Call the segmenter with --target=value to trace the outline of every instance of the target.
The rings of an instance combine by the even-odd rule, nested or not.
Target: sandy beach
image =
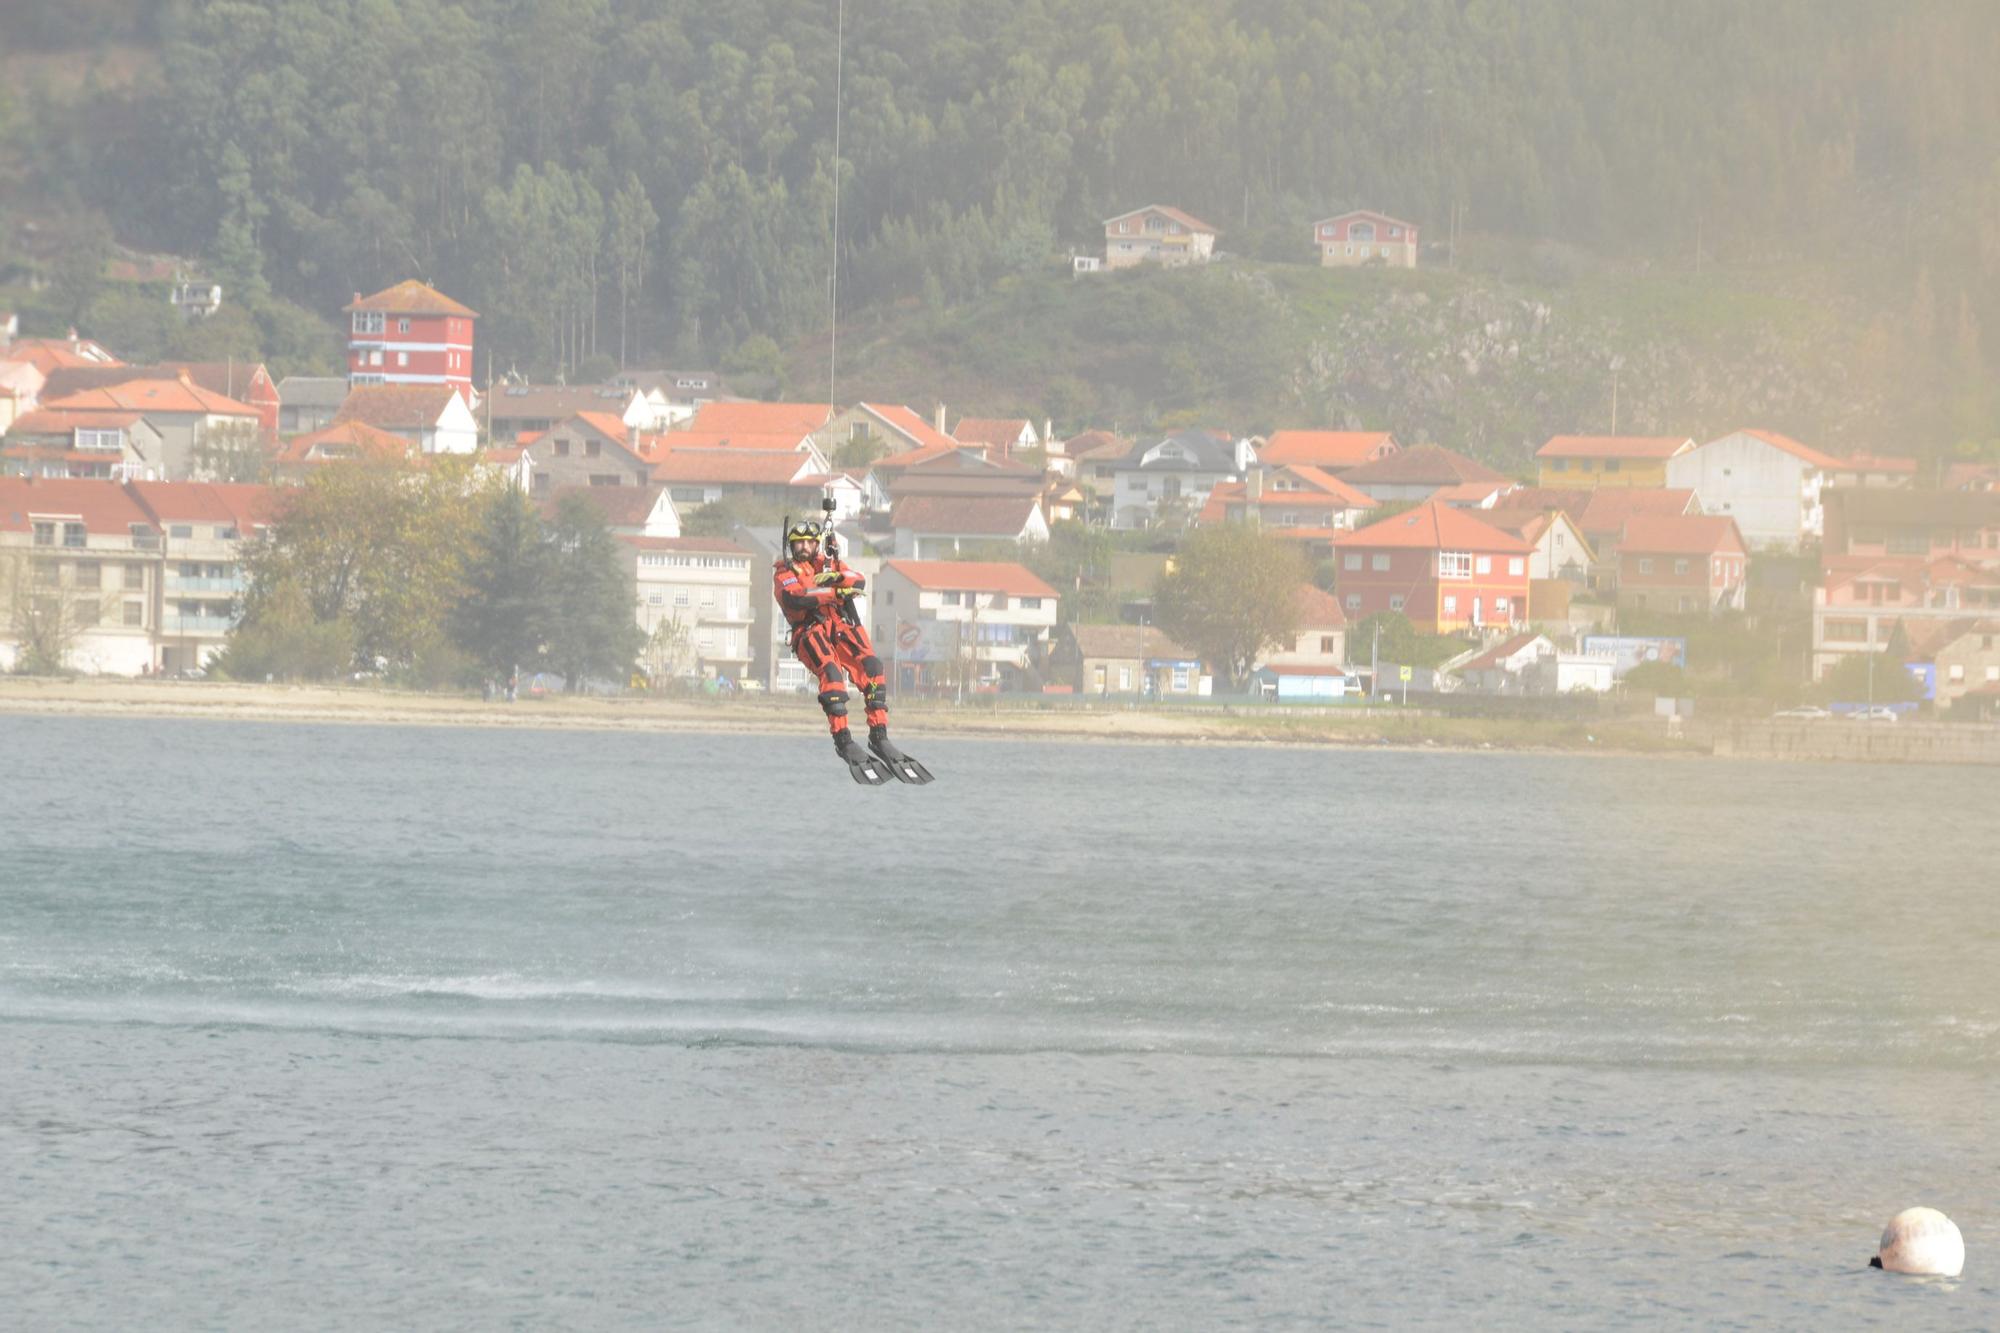
[[[512,704],[465,695],[405,691],[366,686],[290,685],[105,679],[0,678],[0,714],[302,722],[405,726],[441,726],[673,732],[820,733],[825,725],[812,701],[804,697],[667,698],[525,697]],[[1152,743],[1266,743],[1380,747],[1395,745],[1500,750],[1552,750],[1590,752],[1706,753],[1705,747],[1667,742],[1656,727],[1631,722],[1579,723],[1438,718],[1387,710],[1293,711],[1270,708],[1065,706],[1043,709],[903,701],[893,709],[899,734],[915,737],[949,735]]]

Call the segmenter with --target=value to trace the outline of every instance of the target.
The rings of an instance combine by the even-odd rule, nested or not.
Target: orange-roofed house
[[[1257,449],[1258,461],[1267,464],[1304,464],[1338,475],[1347,469],[1378,460],[1398,451],[1401,447],[1389,431],[1349,431],[1284,429],[1275,431]]]
[[[818,492],[809,481],[818,475],[809,456],[789,450],[762,450],[676,447],[657,452],[652,469],[652,480],[667,487],[674,505],[684,515],[698,506],[738,498],[754,503],[799,504],[817,509]]]
[[[1045,664],[1058,609],[1058,592],[1023,565],[1012,562],[889,560],[878,574],[868,601],[877,652],[891,661],[891,676],[898,690],[927,690],[951,687],[991,690],[1026,688]]]
[[[996,419],[967,417],[961,418],[950,433],[952,438],[962,444],[974,445],[985,449],[990,456],[1003,461],[1011,458],[1014,453],[1039,447],[1043,443],[1032,422],[1027,419]]]
[[[1149,205],[1104,221],[1106,254],[1105,265],[1109,268],[1126,268],[1149,262],[1171,267],[1210,261],[1219,230],[1177,208],[1165,205]]]
[[[1421,444],[1396,451],[1344,471],[1341,480],[1380,501],[1426,501],[1438,491],[1468,483],[1500,485],[1512,481],[1506,475],[1478,461],[1433,444]]]
[[[45,659],[60,653],[60,667],[88,674],[139,675],[151,669],[161,542],[157,521],[127,486],[112,480],[0,478],[0,558],[22,562],[20,578],[0,579],[0,671],[52,664]]]
[[[856,445],[870,445],[876,458],[893,457],[908,453],[931,452],[946,448],[973,447],[985,453],[985,446],[963,446],[943,429],[944,407],[937,407],[934,420],[927,420],[906,405],[863,402],[837,413],[815,435],[815,439],[828,458],[837,458],[842,450]]]
[[[1986,569],[1953,555],[1936,558],[1919,555],[1844,555],[1829,553],[1823,557],[1820,583],[1813,595],[1813,672],[1818,679],[1845,657],[1885,650],[1897,628],[1915,634],[1922,623],[1978,616],[2000,616],[2000,569]]]
[[[298,478],[308,474],[314,468],[340,462],[392,462],[408,460],[418,451],[406,438],[358,421],[345,421],[290,438],[273,457],[273,467],[281,477]]]
[[[610,385],[582,386],[504,384],[494,386],[482,399],[480,412],[491,440],[506,441],[550,429],[577,415],[610,416],[632,432],[656,428],[657,414],[653,406],[637,388]]]
[[[684,428],[690,432],[712,434],[787,434],[795,438],[816,433],[833,417],[833,406],[823,403],[773,402],[722,400],[702,402]]]
[[[472,382],[476,312],[414,278],[365,297],[359,294],[344,310],[350,317],[348,356],[350,385],[449,385],[469,404],[476,400]]]
[[[1255,522],[1271,534],[1300,541],[1313,559],[1329,555],[1333,538],[1352,529],[1379,503],[1324,470],[1305,464],[1269,465],[1261,462],[1251,468],[1244,481],[1216,483],[1199,512],[1197,522],[1204,525],[1225,522]]]
[[[281,396],[266,367],[256,361],[223,361],[219,362],[168,362],[144,366],[125,365],[66,367],[50,372],[42,397],[52,400],[86,390],[138,380],[172,380],[185,378],[197,386],[219,396],[248,405],[257,411],[266,440],[275,441],[280,426]]]
[[[1694,490],[1699,495],[1704,513],[1725,515],[1734,519],[1750,548],[1797,552],[1803,543],[1821,536],[1823,529],[1822,489],[1840,469],[1840,461],[1783,434],[1763,429],[1739,429],[1668,460],[1667,486]]]
[[[1627,609],[1684,614],[1711,614],[1744,609],[1747,578],[1748,549],[1734,520],[1727,516],[1639,515],[1627,520],[1617,551],[1618,606]]]
[[[1037,490],[1023,495],[957,495],[913,494],[896,500],[891,516],[895,553],[901,557],[922,560],[949,558],[969,548],[975,550],[991,545],[1047,542],[1050,532]]]
[[[425,454],[472,454],[478,446],[478,424],[467,401],[455,386],[415,384],[358,384],[347,394],[335,422],[357,421],[405,438]]]
[[[162,537],[155,670],[169,674],[205,668],[222,649],[238,617],[237,603],[247,584],[241,561],[243,544],[257,536],[277,515],[283,495],[267,486],[229,483],[139,482],[128,488],[151,515]]]
[[[159,479],[165,476],[165,445],[159,431],[141,414],[133,411],[36,411],[19,416],[0,443],[0,473],[12,476],[121,480]]]
[[[531,495],[540,498],[567,487],[645,487],[653,484],[654,451],[641,449],[633,439],[629,427],[616,413],[579,411],[543,433],[526,435],[516,441],[524,448],[528,461]]]
[[[1464,511],[1436,503],[1426,503],[1335,539],[1337,593],[1349,621],[1388,611],[1404,614],[1419,630],[1430,633],[1499,629],[1528,623],[1530,544]]]
[[[1376,265],[1415,269],[1418,259],[1418,228],[1414,224],[1373,211],[1355,210],[1313,223],[1313,241],[1322,267]]]
[[[44,398],[42,410],[51,413],[139,413],[162,437],[164,476],[175,480],[188,479],[197,470],[197,458],[203,448],[245,433],[257,441],[264,438],[261,409],[206,389],[185,375],[173,378],[132,380],[71,393],[59,398]]]
[[[1692,437],[1668,437],[1555,435],[1537,451],[1541,487],[1665,487],[1668,461],[1695,448]]]

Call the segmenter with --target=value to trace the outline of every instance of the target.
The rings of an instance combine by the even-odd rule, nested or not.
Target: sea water
[[[1217,746],[1167,747],[908,738],[940,781],[871,791],[849,783],[822,738],[2,718],[0,736],[0,1322],[9,1327],[1019,1327],[1815,1325],[1989,1326],[2000,1321],[2000,832],[2000,775],[1984,770]],[[1889,1279],[1864,1267],[1885,1219],[1918,1202],[1950,1212],[1968,1239],[1965,1278]]]

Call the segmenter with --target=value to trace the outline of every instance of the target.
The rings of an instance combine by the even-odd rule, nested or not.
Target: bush
[[[353,665],[356,649],[355,626],[344,618],[326,622],[314,621],[302,590],[290,583],[273,592],[255,619],[239,626],[231,635],[224,651],[211,662],[216,672],[240,680],[323,680],[341,676]]]

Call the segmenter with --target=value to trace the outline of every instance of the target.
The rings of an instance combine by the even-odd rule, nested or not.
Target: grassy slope
[[[1540,280],[1448,271],[1322,270],[1311,266],[1237,261],[1202,270],[1140,270],[1082,278],[1036,274],[1007,279],[983,299],[938,312],[910,303],[862,312],[842,325],[842,391],[925,405],[940,397],[958,413],[1054,415],[1060,430],[1111,424],[1129,430],[1198,423],[1254,432],[1286,425],[1387,426],[1409,440],[1430,439],[1518,468],[1549,433],[1609,430],[1612,364],[1618,362],[1620,431],[1703,434],[1757,421],[1841,448],[1865,446],[1889,402],[1882,384],[1852,371],[1855,324],[1809,273],[1776,270],[1690,273],[1607,267]],[[824,380],[824,338],[797,348],[797,384]]]

